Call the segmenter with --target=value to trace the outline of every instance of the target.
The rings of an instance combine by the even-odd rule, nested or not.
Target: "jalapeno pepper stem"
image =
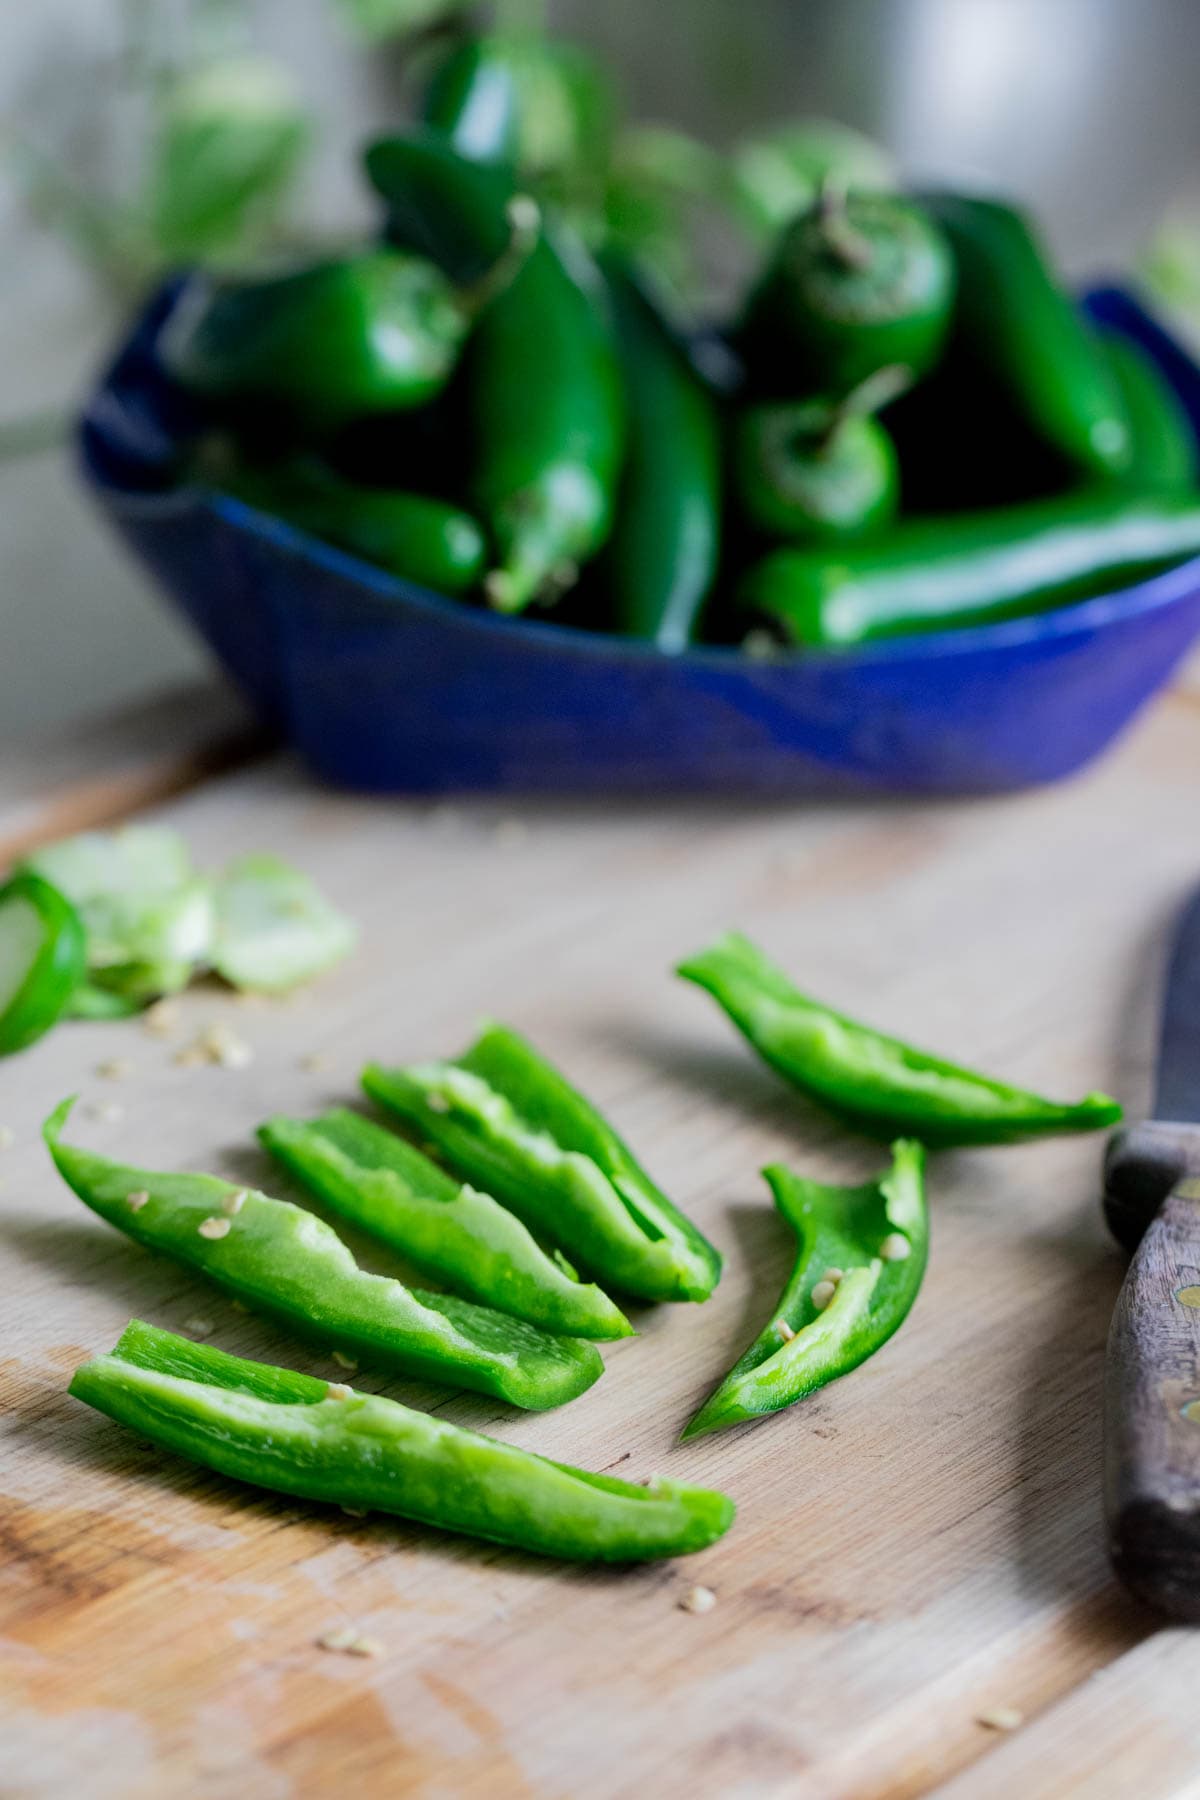
[[[908,389],[914,379],[912,370],[907,365],[895,364],[877,369],[858,383],[831,406],[828,424],[822,434],[818,448],[823,453],[833,448],[846,425],[854,419],[875,414]]]
[[[539,240],[541,227],[541,210],[535,199],[525,194],[517,194],[511,198],[506,207],[506,219],[510,229],[508,241],[498,257],[477,280],[459,289],[457,295],[458,306],[467,317],[473,318],[509,287],[527,260]]]
[[[822,180],[816,200],[816,219],[818,228],[828,252],[848,269],[861,272],[870,268],[875,256],[874,247],[869,238],[851,223],[848,212],[849,191],[843,179],[831,170]]]
[[[547,0],[496,0],[495,13],[495,28],[499,35],[531,35],[544,33],[547,22]]]

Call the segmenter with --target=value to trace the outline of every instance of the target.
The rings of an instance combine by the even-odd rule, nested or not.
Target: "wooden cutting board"
[[[681,1424],[769,1314],[792,1252],[756,1171],[773,1158],[831,1179],[864,1177],[880,1154],[805,1105],[754,1061],[704,996],[669,977],[672,962],[730,924],[754,934],[813,991],[883,1026],[1060,1097],[1102,1086],[1145,1105],[1160,961],[1172,912],[1200,876],[1200,705],[1181,687],[1098,769],[1067,787],[987,802],[517,804],[372,802],[317,791],[283,758],[210,773],[231,756],[161,751],[161,719],[86,742],[86,780],[7,767],[0,781],[0,837],[28,839],[193,784],[146,814],[184,830],[201,865],[267,847],[301,863],[362,925],[356,957],[291,1004],[245,1005],[213,986],[187,995],[177,1036],[154,1039],[136,1023],[65,1027],[0,1071],[0,1119],[15,1139],[0,1155],[0,1540],[0,1795],[134,1800],[360,1793],[427,1797],[794,1796],[1178,1796],[1200,1772],[1200,1634],[1164,1629],[1110,1581],[1098,1516],[1099,1402],[1104,1336],[1124,1266],[1098,1220],[1098,1139],[941,1156],[932,1164],[933,1254],[924,1290],[904,1332],[864,1369],[779,1418],[679,1447]],[[80,1091],[79,1137],[149,1166],[207,1169],[284,1191],[252,1139],[265,1115],[353,1099],[361,1062],[457,1051],[482,1013],[512,1021],[578,1080],[727,1255],[726,1278],[707,1306],[643,1309],[594,1390],[557,1414],[520,1417],[483,1400],[360,1374],[359,1383],[587,1467],[720,1485],[740,1507],[729,1537],[698,1557],[632,1571],[570,1570],[404,1525],[269,1498],[159,1453],[65,1396],[75,1363],[110,1346],[130,1315],[333,1378],[342,1372],[95,1221],[53,1177],[37,1126],[56,1099]],[[179,1067],[174,1054],[214,1020],[226,1021],[255,1052],[248,1068]],[[320,1636],[345,1624],[380,1643],[375,1659],[322,1650]],[[680,1607],[695,1582],[718,1596],[702,1617]],[[370,1267],[399,1267],[356,1238]]]

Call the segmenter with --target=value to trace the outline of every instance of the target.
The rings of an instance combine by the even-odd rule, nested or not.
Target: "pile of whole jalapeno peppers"
[[[192,276],[160,334],[160,363],[197,405],[192,475],[425,589],[514,616],[535,608],[571,627],[622,634],[675,653],[694,643],[842,650],[873,639],[987,623],[1045,610],[1143,577],[1200,552],[1196,441],[1174,393],[1142,348],[1088,323],[1056,276],[1021,210],[991,197],[898,191],[884,157],[850,134],[800,124],[724,156],[694,145],[690,164],[752,227],[753,246],[720,330],[667,295],[649,221],[668,222],[672,204],[631,179],[611,73],[584,51],[526,29],[459,36],[431,71],[412,129],[369,144],[364,166],[383,210],[376,240],[285,268]]]
[[[333,1354],[341,1365],[452,1383],[534,1411],[567,1403],[593,1385],[605,1368],[594,1343],[633,1331],[616,1299],[704,1302],[719,1283],[721,1255],[652,1180],[600,1112],[521,1036],[491,1022],[460,1057],[397,1068],[367,1065],[361,1084],[396,1129],[344,1108],[307,1120],[278,1115],[259,1128],[260,1142],[302,1189],[440,1285],[435,1293],[365,1271],[331,1225],[306,1208],[203,1174],[158,1174],[64,1142],[70,1100],[45,1121],[45,1139],[60,1176],[91,1209],[140,1244],[199,1271],[227,1294]],[[730,933],[677,970],[712,994],[759,1053],[785,1079],[859,1128],[892,1139],[890,1167],[859,1187],[825,1186],[776,1164],[763,1171],[779,1211],[797,1236],[796,1262],[760,1332],[682,1431],[685,1440],[782,1410],[857,1367],[899,1330],[916,1300],[929,1255],[926,1149],[1108,1126],[1121,1112],[1100,1093],[1069,1106],[1017,1089],[883,1035],[805,996],[746,938]],[[622,1563],[705,1548],[728,1529],[735,1509],[724,1495],[655,1478],[644,1487],[551,1462],[347,1385],[248,1362],[133,1320],[113,1351],[79,1368],[70,1391],[145,1436],[226,1474],[285,1493],[388,1512],[549,1555]]]

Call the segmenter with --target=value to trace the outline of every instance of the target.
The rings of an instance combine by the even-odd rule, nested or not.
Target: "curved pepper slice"
[[[76,1370],[69,1393],[155,1442],[226,1475],[286,1494],[382,1511],[538,1553],[586,1561],[627,1562],[678,1555],[702,1549],[724,1534],[734,1518],[734,1504],[720,1493],[657,1479],[647,1488],[580,1470],[462,1429],[391,1401],[268,1365],[252,1363],[133,1320],[110,1355],[94,1358]]]
[[[135,1240],[201,1271],[225,1290],[311,1339],[404,1374],[461,1385],[536,1411],[561,1404],[591,1387],[604,1366],[594,1347],[577,1339],[551,1336],[526,1323],[450,1296],[409,1290],[401,1282],[363,1271],[332,1228],[308,1211],[205,1174],[154,1174],[60,1142],[72,1099],[54,1110],[42,1131],[59,1172],[85,1204]]]
[[[1076,1104],[1060,1104],[952,1064],[864,1026],[802,995],[754,944],[738,933],[727,934],[706,951],[680,964],[675,972],[711,993],[761,1057],[781,1076],[833,1110],[873,1130],[911,1132],[936,1145],[1000,1143],[1026,1136],[1107,1128],[1122,1116],[1120,1104],[1102,1093],[1092,1093]]]
[[[11,1054],[33,1043],[64,1016],[86,975],[86,939],[84,927],[74,907],[57,889],[32,872],[22,872],[0,888],[0,1056]]]
[[[770,1321],[682,1433],[685,1439],[778,1411],[855,1368],[878,1350],[906,1319],[922,1282],[928,1254],[928,1214],[923,1183],[924,1149],[916,1141],[900,1140],[894,1145],[892,1170],[864,1186],[844,1188],[815,1183],[776,1164],[763,1170],[779,1210],[801,1240],[797,1262]]]
[[[279,1116],[266,1122],[257,1133],[266,1148],[330,1207],[405,1256],[417,1269],[466,1297],[556,1333],[606,1339],[630,1335],[632,1328],[614,1303],[595,1285],[581,1283],[568,1266],[545,1252],[518,1218],[487,1194],[459,1182],[394,1133],[348,1110],[336,1109],[308,1122]]]
[[[720,1256],[697,1229],[656,1187],[622,1141],[585,1098],[513,1031],[490,1023],[470,1050],[456,1060],[392,1070],[369,1064],[361,1079],[368,1094],[409,1121],[466,1177],[496,1197],[600,1279],[629,1294],[651,1300],[701,1300],[708,1297],[720,1276]]]

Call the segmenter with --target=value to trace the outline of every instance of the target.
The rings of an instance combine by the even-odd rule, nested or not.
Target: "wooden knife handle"
[[[1115,1571],[1130,1589],[1160,1609],[1181,1619],[1200,1620],[1200,1178],[1179,1182],[1145,1232],[1131,1264],[1116,1307],[1109,1338],[1105,1398],[1105,1503],[1111,1555]]]
[[[1104,1167],[1104,1213],[1110,1230],[1119,1243],[1132,1254],[1171,1190],[1185,1177],[1200,1177],[1200,1125],[1152,1120],[1119,1129],[1109,1138]]]

